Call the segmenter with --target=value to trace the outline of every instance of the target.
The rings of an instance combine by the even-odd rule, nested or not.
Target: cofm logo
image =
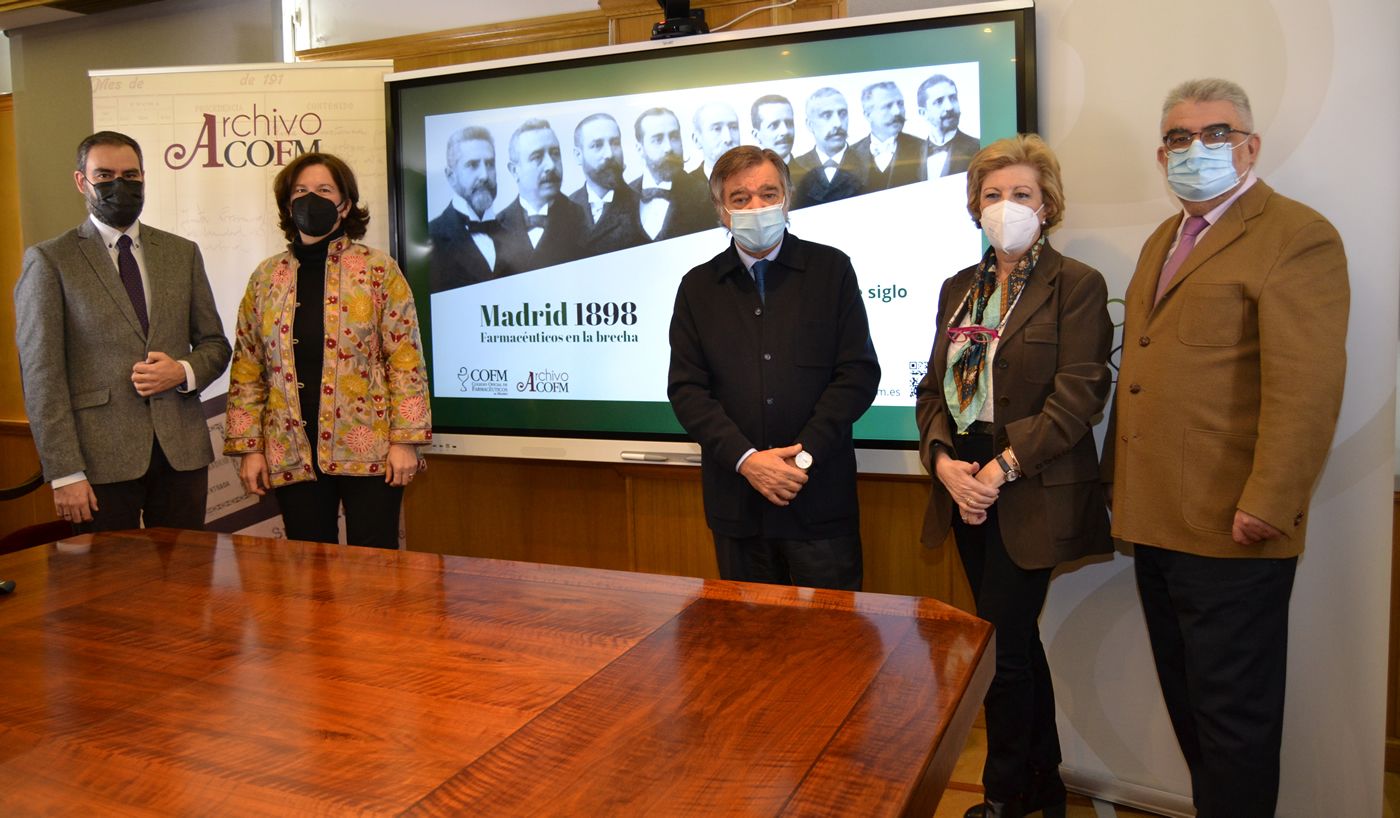
[[[504,395],[508,393],[510,377],[507,369],[484,368],[471,368],[464,366],[459,368],[457,375],[462,392],[471,392]]]
[[[569,376],[567,372],[557,372],[547,369],[545,370],[529,372],[525,380],[516,384],[517,391],[521,392],[544,393],[569,393]]]
[[[173,143],[164,152],[164,162],[171,170],[182,170],[201,158],[200,168],[283,166],[291,159],[304,153],[321,151],[320,139],[312,138],[322,130],[324,123],[316,112],[285,114],[273,107],[270,113],[260,111],[255,103],[251,114],[218,117],[211,113],[202,114],[203,123],[192,145]]]

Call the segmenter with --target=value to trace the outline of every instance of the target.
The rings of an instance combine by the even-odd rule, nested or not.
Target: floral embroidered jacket
[[[383,475],[390,443],[425,444],[432,438],[426,372],[412,293],[396,262],[385,253],[342,237],[331,243],[326,262],[323,351],[316,458],[322,473],[362,476]],[[297,259],[288,250],[263,261],[252,276],[239,308],[228,396],[224,453],[231,456],[263,451],[273,487],[315,479],[311,464],[312,450],[303,429],[294,361],[292,328],[296,302]]]

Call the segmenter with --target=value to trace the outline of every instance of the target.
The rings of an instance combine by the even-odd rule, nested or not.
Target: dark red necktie
[[[132,241],[130,235],[122,234],[117,241],[118,253],[117,264],[120,278],[135,311],[144,333],[148,333],[149,327],[147,307],[138,264],[131,249]]]

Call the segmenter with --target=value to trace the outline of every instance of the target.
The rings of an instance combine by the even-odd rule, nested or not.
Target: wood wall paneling
[[[26,422],[0,420],[0,487],[6,488],[18,485],[31,477],[39,468],[39,460]],[[46,485],[23,497],[0,504],[0,535],[34,524],[56,520],[51,489]]]
[[[637,0],[599,0],[599,10],[476,26],[297,51],[297,59],[306,61],[393,58],[395,71],[408,71],[499,59],[532,56],[586,48],[650,40],[652,25],[662,17],[656,3]],[[842,18],[846,15],[846,0],[800,0],[795,6],[758,13],[737,24],[735,29],[749,29],[798,22],[809,22]],[[768,0],[717,0],[693,3],[693,7],[704,9],[711,28],[729,22],[742,14],[768,4]]]
[[[1386,744],[1385,767],[1388,772],[1400,772],[1400,492],[1393,494],[1392,560],[1391,566],[1392,574],[1389,639],[1389,667],[1387,692]]]
[[[18,359],[13,340],[15,336],[15,310],[11,296],[19,277],[24,246],[21,229],[19,187],[14,182],[18,177],[18,154],[16,140],[14,97],[10,94],[0,94],[0,179],[8,180],[10,184],[0,185],[0,293],[4,293],[0,300],[0,421],[22,421],[27,418],[23,405]]]

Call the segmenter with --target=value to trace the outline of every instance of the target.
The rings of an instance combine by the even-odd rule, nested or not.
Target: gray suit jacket
[[[17,337],[26,408],[46,479],[51,480],[81,471],[96,485],[140,478],[148,468],[154,437],[173,468],[182,472],[205,467],[214,457],[198,393],[226,369],[231,354],[196,243],[143,224],[139,233],[150,292],[149,337],[144,334],[108,250],[95,226],[87,219],[73,230],[27,249],[16,290]],[[171,390],[146,398],[139,397],[131,381],[132,367],[151,351],[161,351],[191,364],[198,389],[188,395]]]

